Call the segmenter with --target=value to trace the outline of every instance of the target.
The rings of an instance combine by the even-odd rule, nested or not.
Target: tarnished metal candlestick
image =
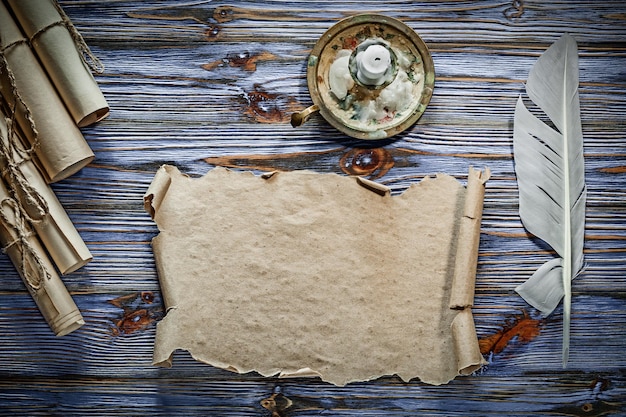
[[[293,127],[302,125],[317,110],[332,126],[349,135],[361,139],[384,139],[401,132],[415,123],[426,109],[432,95],[435,75],[433,62],[427,47],[416,33],[400,21],[382,15],[364,14],[344,19],[332,27],[321,37],[309,56],[307,72],[307,81],[314,105],[291,116]]]

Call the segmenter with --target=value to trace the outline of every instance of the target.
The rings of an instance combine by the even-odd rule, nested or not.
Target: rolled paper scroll
[[[44,250],[39,241],[28,225],[19,204],[10,195],[4,182],[0,180],[0,243],[18,271],[24,283],[53,332],[58,336],[63,336],[81,327],[84,323],[82,316],[72,298],[46,255]]]
[[[62,275],[72,272],[89,262],[93,257],[69,217],[54,193],[25,151],[21,146],[17,133],[8,128],[5,118],[0,111],[0,167],[5,183],[13,192],[13,197],[21,206],[27,215],[32,227],[36,232]]]
[[[475,289],[475,284],[481,224],[485,191],[485,184],[491,174],[488,168],[482,171],[471,168],[468,175],[467,192],[464,204],[463,215],[460,220],[459,233],[461,243],[458,247],[455,261],[454,274],[449,306],[454,309],[462,309],[473,306]]]
[[[11,15],[2,2],[0,2],[0,71],[0,84],[2,95],[11,107],[16,109],[16,119],[34,150],[37,158],[37,162],[48,182],[56,182],[73,174],[93,160],[94,155],[79,129],[65,107]]]
[[[22,29],[28,38],[43,67],[49,76],[77,125],[81,127],[92,124],[106,117],[109,113],[109,107],[91,72],[82,59],[82,55],[77,48],[77,44],[84,46],[83,40],[54,0],[8,0],[7,2]]]
[[[482,357],[480,350],[479,344],[475,343],[476,339],[476,333],[474,321],[471,308],[466,308],[459,311],[453,320],[451,326],[454,344],[454,350],[456,354],[457,362],[457,368],[460,375],[469,375],[479,369],[487,363]]]

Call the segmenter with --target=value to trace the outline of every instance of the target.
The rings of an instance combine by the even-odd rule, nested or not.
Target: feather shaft
[[[562,279],[563,279],[564,299],[563,306],[564,310],[563,314],[562,359],[562,365],[564,369],[567,365],[569,357],[570,327],[571,317],[571,289],[572,271],[571,267],[572,263],[571,232],[571,213],[570,178],[566,176],[564,205],[563,208],[564,220],[563,224],[565,229],[564,234],[565,250],[563,255],[564,261]],[[563,123],[563,139],[564,155],[569,155],[569,144],[568,140],[569,136],[568,127],[568,123]],[[565,66],[563,81],[563,91],[567,91],[568,67]],[[563,158],[564,164],[564,172],[570,173],[569,161],[569,157]],[[569,104],[564,100],[562,102],[562,114],[567,115]],[[567,55],[572,52],[566,47],[565,54],[565,60],[567,60]]]

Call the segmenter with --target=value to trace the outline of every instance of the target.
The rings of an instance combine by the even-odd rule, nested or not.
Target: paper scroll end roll
[[[475,283],[483,206],[485,190],[485,183],[490,175],[490,171],[487,167],[484,172],[470,167],[462,216],[460,220],[457,242],[452,289],[449,306],[454,309],[462,309],[473,305],[475,289]]]
[[[69,334],[73,332],[83,326],[85,322],[79,310],[75,308],[75,310],[58,319],[51,323],[51,327],[55,334],[57,336],[61,337]]]
[[[85,152],[81,155],[77,155],[75,159],[69,163],[69,164],[57,171],[53,171],[47,172],[50,174],[48,180],[49,183],[53,183],[58,182],[67,178],[75,174],[83,168],[91,163],[96,156],[90,150],[89,153]],[[58,161],[53,165],[62,167],[62,161]]]
[[[476,371],[487,364],[480,351],[471,309],[467,308],[458,313],[453,320],[451,325],[457,361],[457,366],[459,375],[468,375]]]
[[[85,127],[96,123],[102,120],[107,117],[110,113],[110,108],[107,106],[98,109],[88,114],[77,122],[78,127]]]

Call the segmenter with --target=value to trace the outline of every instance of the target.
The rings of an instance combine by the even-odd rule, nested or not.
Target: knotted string
[[[3,247],[1,251],[6,252],[15,246],[19,251],[21,258],[19,268],[26,284],[34,291],[40,289],[46,279],[52,278],[41,257],[30,242],[29,238],[35,234],[27,225],[41,221],[45,218],[49,210],[47,203],[38,191],[29,183],[19,166],[30,160],[39,145],[39,135],[31,112],[18,90],[14,74],[8,64],[5,53],[8,49],[21,44],[31,47],[34,39],[53,26],[61,25],[67,28],[85,64],[95,73],[102,73],[105,69],[101,62],[91,51],[80,34],[65,13],[56,0],[51,0],[62,19],[39,30],[28,39],[20,39],[3,46],[0,37],[0,76],[3,72],[9,81],[9,93],[14,100],[11,104],[7,97],[3,97],[4,108],[9,115],[6,119],[7,129],[7,138],[0,140],[0,160],[5,163],[0,172],[2,178],[6,178],[13,198],[7,197],[0,201],[0,220],[7,230],[13,230],[14,238]],[[33,133],[33,139],[29,149],[24,148],[14,129],[17,109],[20,105],[24,117]],[[34,209],[34,216],[24,209],[24,204]]]
[[[32,224],[45,218],[48,211],[48,206],[45,200],[27,180],[20,168],[22,164],[30,160],[39,145],[39,135],[30,109],[26,104],[18,90],[13,72],[10,68],[3,51],[22,42],[17,41],[5,46],[0,54],[0,74],[5,73],[9,82],[10,94],[13,98],[12,106],[4,96],[3,102],[8,109],[9,117],[5,118],[7,126],[7,137],[5,142],[4,138],[0,138],[0,158],[4,164],[1,168],[0,175],[7,179],[14,198],[18,201],[22,201],[35,209],[37,214],[33,217],[28,214],[28,219]],[[24,117],[33,133],[33,140],[28,150],[24,148],[14,129],[18,102],[23,110]]]
[[[26,222],[21,208],[18,202],[11,198],[5,198],[0,203],[0,220],[5,226],[7,230],[13,229],[16,238],[9,242],[2,248],[3,252],[7,252],[11,247],[16,246],[21,254],[20,264],[16,265],[20,270],[25,282],[34,292],[41,288],[45,281],[52,278],[51,274],[45,266],[42,259],[28,239],[34,234],[29,229]]]
[[[32,253],[38,269],[44,271],[45,269],[41,263],[40,259],[26,240],[33,232],[26,232],[26,228],[21,226],[25,219],[34,224],[44,220],[49,211],[47,203],[38,191],[28,182],[20,167],[24,163],[31,160],[32,156],[39,145],[39,135],[31,112],[18,90],[16,80],[13,72],[9,66],[4,51],[19,44],[29,44],[24,38],[6,45],[0,51],[0,75],[4,74],[8,80],[9,90],[8,94],[13,97],[13,104],[9,102],[8,98],[3,96],[2,104],[9,116],[5,118],[7,129],[7,138],[0,138],[0,160],[2,164],[0,172],[0,177],[6,179],[8,187],[13,198],[4,200],[2,204],[8,204],[14,208],[15,222],[13,226],[17,235],[16,239],[5,247],[4,251],[18,242],[29,245],[20,249],[22,254],[22,271],[25,277],[30,277],[32,273],[24,262],[27,253]],[[23,145],[14,129],[18,105],[22,105],[23,115],[33,133],[33,140],[29,149],[24,149]],[[18,200],[35,210],[32,217],[29,212],[19,205]],[[0,216],[8,228],[12,224],[3,211]],[[36,284],[33,288],[37,288]]]
[[[60,5],[57,0],[50,0],[53,4],[60,16],[61,20],[50,24],[40,29],[31,36],[29,41],[32,42],[37,37],[50,28],[56,26],[64,26],[68,31],[77,48],[84,63],[95,73],[102,74],[105,68],[101,61],[93,54],[80,33],[73,24]]]
[[[57,0],[50,0],[62,19],[52,23],[36,31],[29,39],[22,39],[15,41],[3,46],[0,51],[0,55],[4,55],[4,51],[17,44],[23,43],[31,47],[33,41],[51,27],[60,26],[64,26],[68,31],[76,47],[80,54],[82,61],[94,72],[98,74],[102,74],[105,68],[101,61],[93,53],[88,46],[80,33],[73,24],[60,5]]]
[[[28,207],[35,211],[24,209],[24,213],[28,221],[32,224],[43,221],[49,212],[49,207],[46,201],[36,188],[31,185],[22,171],[21,165],[30,160],[30,155],[22,156],[26,152],[18,144],[20,141],[15,135],[13,128],[15,121],[13,111],[13,118],[6,118],[7,130],[7,138],[0,140],[0,161],[2,164],[0,173],[2,178],[6,179],[11,190],[15,200],[21,202],[23,207]]]
[[[21,104],[24,114],[24,118],[27,122],[33,134],[33,139],[30,148],[25,150],[26,153],[29,158],[35,151],[39,144],[39,135],[36,127],[35,122],[29,107],[24,101],[18,90],[14,74],[12,70],[9,66],[4,52],[8,49],[19,44],[28,44],[27,40],[18,40],[3,47],[0,51],[0,74],[5,73],[9,82],[10,94],[13,98],[13,104],[9,103],[8,99],[4,96],[4,100],[8,108],[9,118],[14,119],[17,112],[17,108],[18,104]],[[2,40],[0,37],[0,45],[2,44]],[[10,136],[8,140],[12,140]]]

